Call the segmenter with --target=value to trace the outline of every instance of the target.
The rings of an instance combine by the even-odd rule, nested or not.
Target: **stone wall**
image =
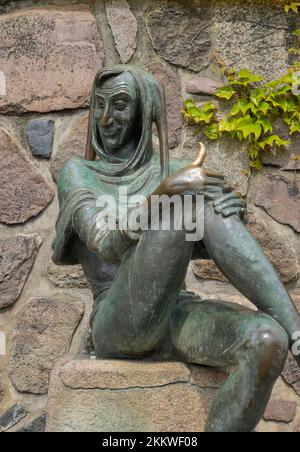
[[[44,427],[49,375],[56,362],[67,352],[80,353],[84,348],[92,297],[80,268],[57,267],[51,263],[51,243],[54,237],[58,205],[56,190],[57,175],[62,164],[73,155],[84,155],[89,99],[93,75],[104,65],[129,62],[145,67],[164,82],[167,95],[170,146],[173,158],[194,157],[196,140],[192,132],[183,125],[180,113],[183,98],[190,97],[187,91],[196,91],[199,101],[208,99],[214,86],[221,81],[214,69],[215,59],[222,59],[226,64],[253,69],[269,79],[282,73],[289,63],[291,24],[282,10],[272,1],[136,0],[22,0],[12,1],[0,0],[0,342],[0,429],[15,431],[42,431]],[[300,194],[299,166],[290,171],[289,154],[266,162],[263,170],[247,179],[240,175],[247,161],[237,144],[223,143],[210,145],[207,166],[224,173],[230,182],[249,199],[249,226],[274,264],[300,308]],[[300,431],[300,372],[290,357],[284,376],[278,383],[261,427],[265,431]],[[203,296],[246,303],[209,261],[192,263],[188,278],[188,286]],[[3,346],[6,337],[6,354]]]

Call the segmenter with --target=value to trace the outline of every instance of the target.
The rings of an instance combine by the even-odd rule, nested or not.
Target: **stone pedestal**
[[[60,361],[51,375],[47,418],[47,432],[54,432],[196,432],[203,431],[212,400],[227,375],[218,371],[196,366],[189,366],[176,362],[157,362],[106,360],[96,360],[67,356]]]

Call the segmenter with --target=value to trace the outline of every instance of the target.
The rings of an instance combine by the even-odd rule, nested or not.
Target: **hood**
[[[169,174],[169,155],[165,96],[162,84],[150,74],[138,68],[130,66],[121,65],[110,69],[104,69],[98,72],[94,81],[91,99],[90,110],[88,134],[86,149],[86,160],[94,161],[98,156],[98,171],[105,176],[123,176],[134,172],[142,167],[150,161],[153,155],[152,132],[154,123],[157,128],[160,146],[161,175],[164,180]],[[134,154],[131,158],[124,162],[114,162],[105,150],[97,132],[97,127],[95,117],[96,97],[95,95],[96,89],[100,87],[102,82],[108,78],[120,75],[127,71],[136,81],[139,96],[140,108],[140,136],[138,145]]]

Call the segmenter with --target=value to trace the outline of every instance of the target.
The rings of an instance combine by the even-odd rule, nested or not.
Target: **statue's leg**
[[[288,338],[286,332],[269,316],[260,312],[252,311],[237,305],[215,301],[189,301],[176,306],[170,322],[171,340],[176,351],[178,358],[191,363],[223,368],[230,367],[235,368],[219,391],[210,412],[206,428],[206,432],[250,432],[254,430],[262,417],[275,383],[282,371],[287,357],[288,349]]]
[[[118,273],[115,278],[112,286],[104,300],[101,301],[92,321],[92,332],[95,347],[98,357],[138,357],[158,350],[168,333],[168,322],[185,279],[187,268],[193,251],[194,243],[185,241],[185,231],[144,231],[138,244],[127,252],[123,259]]]
[[[221,214],[216,214],[211,203],[206,205],[205,220],[205,233],[204,242],[210,254],[222,272],[236,288],[262,311],[268,314],[280,324],[285,329],[288,334],[291,346],[293,342],[293,336],[295,332],[300,331],[300,317],[290,297],[275,270],[257,242],[246,228],[242,222],[236,215],[229,218],[223,218]]]

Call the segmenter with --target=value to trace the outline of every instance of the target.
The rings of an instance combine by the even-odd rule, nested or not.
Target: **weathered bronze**
[[[252,432],[261,419],[275,383],[282,371],[289,349],[293,344],[293,334],[300,329],[300,320],[297,310],[272,266],[258,244],[245,227],[242,220],[245,205],[241,197],[228,192],[223,177],[202,167],[205,156],[204,148],[195,163],[184,161],[170,161],[168,156],[166,110],[163,89],[160,83],[148,73],[133,67],[119,66],[98,73],[95,79],[91,103],[86,159],[76,158],[69,161],[61,171],[58,185],[60,207],[53,258],[56,264],[81,264],[93,288],[94,304],[91,322],[94,345],[98,358],[129,358],[178,359],[191,363],[221,368],[233,368],[229,377],[220,390],[212,406],[206,428],[207,432]],[[205,230],[203,242],[186,242],[186,230],[130,230],[120,227],[115,230],[98,227],[97,217],[101,209],[97,204],[98,197],[104,194],[118,200],[121,187],[127,187],[128,195],[143,194],[150,200],[152,195],[201,194],[205,196]],[[259,309],[255,311],[224,301],[202,300],[194,294],[183,290],[188,265],[192,258],[209,255],[232,284]],[[152,131],[154,122],[157,127],[160,144],[160,161],[153,152]],[[136,206],[130,206],[129,213],[135,210]],[[149,203],[145,203],[143,209],[149,209]]]

